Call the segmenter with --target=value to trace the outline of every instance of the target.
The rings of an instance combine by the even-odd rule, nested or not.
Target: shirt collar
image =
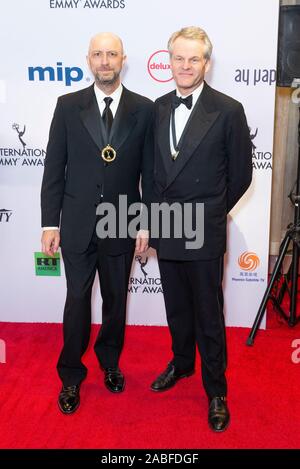
[[[123,89],[123,87],[121,83],[120,84],[118,87],[109,97],[111,97],[115,103],[118,103],[120,100]],[[104,98],[108,97],[95,83],[94,85],[94,89],[97,100],[99,104],[103,102],[104,100]]]
[[[194,105],[197,101],[203,89],[204,85],[204,81],[192,92],[194,93],[189,93],[193,95],[193,106],[191,107],[194,107]],[[176,89],[176,93],[178,97],[186,98],[186,97],[190,95],[184,96],[183,96],[179,93],[178,89]]]

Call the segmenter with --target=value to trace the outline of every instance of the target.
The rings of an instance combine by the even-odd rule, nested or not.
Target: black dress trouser
[[[227,387],[225,374],[227,359],[225,329],[223,310],[223,295],[222,288],[223,266],[223,256],[214,260],[176,261],[159,259],[159,264],[166,308],[167,319],[172,339],[173,363],[180,371],[189,371],[195,367],[195,351],[197,345],[201,358],[202,381],[206,392],[209,398],[227,395]]]
[[[88,347],[91,327],[91,299],[92,289],[96,273],[98,270],[102,304],[102,325],[95,343],[94,349],[101,367],[105,368],[118,366],[119,357],[123,347],[126,317],[126,306],[129,276],[134,252],[134,247],[128,252],[114,256],[108,255],[101,252],[100,245],[95,233],[85,253],[75,253],[62,249],[67,285],[67,293],[63,321],[63,328],[64,344],[58,361],[57,368],[60,378],[65,386],[79,384],[86,376],[88,370],[82,362],[82,357]]]

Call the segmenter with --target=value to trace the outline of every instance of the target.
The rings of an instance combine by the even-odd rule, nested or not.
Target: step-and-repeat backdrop
[[[184,26],[196,25],[206,30],[214,46],[211,72],[205,77],[210,85],[242,102],[245,108],[252,139],[254,176],[251,188],[230,214],[228,220],[228,250],[225,261],[226,271],[224,280],[226,325],[248,326],[252,324],[266,286],[267,278],[270,207],[277,37],[279,0],[217,0],[210,2],[202,0],[115,0],[1,0],[0,138],[0,251],[1,275],[0,320],[5,321],[61,322],[66,290],[63,263],[59,256],[51,261],[40,253],[40,189],[49,127],[58,95],[85,88],[93,82],[86,64],[86,55],[90,37],[98,32],[113,31],[123,39],[128,60],[123,75],[123,82],[129,89],[154,99],[174,88],[168,62],[167,42],[170,34]],[[155,253],[150,251],[145,255],[134,259],[129,286],[128,324],[166,324],[162,289]],[[93,322],[101,322],[101,300],[97,278],[93,290]]]

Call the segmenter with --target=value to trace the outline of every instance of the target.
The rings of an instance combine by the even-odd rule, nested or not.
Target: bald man
[[[57,365],[58,372],[63,384],[58,400],[59,409],[66,415],[75,412],[80,402],[80,386],[87,374],[87,369],[81,360],[89,344],[91,321],[91,294],[95,276],[98,270],[102,300],[102,324],[94,348],[100,366],[104,373],[104,384],[110,392],[119,393],[124,390],[125,378],[119,367],[119,359],[123,346],[125,325],[127,289],[133,255],[142,253],[148,248],[148,231],[139,229],[135,238],[118,233],[118,225],[115,233],[97,229],[104,215],[102,208],[108,204],[115,208],[116,222],[121,218],[129,223],[132,218],[125,213],[131,203],[141,202],[148,204],[151,197],[153,162],[151,126],[153,105],[150,100],[126,89],[121,83],[120,75],[126,59],[121,39],[113,33],[102,33],[92,37],[88,50],[87,61],[95,80],[91,87],[59,97],[51,125],[41,192],[42,226],[42,252],[53,257],[60,244],[66,273],[67,293],[63,321],[64,344]],[[119,207],[119,195],[123,196],[122,210]],[[139,189],[140,178],[142,183],[142,200]]]

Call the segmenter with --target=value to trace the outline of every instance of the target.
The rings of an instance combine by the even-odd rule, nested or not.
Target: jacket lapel
[[[158,126],[157,133],[158,143],[162,157],[166,172],[168,174],[170,167],[171,154],[170,143],[170,128],[171,106],[171,93],[169,100],[159,105],[158,114]]]
[[[160,126],[158,133],[159,145],[166,169],[168,169],[167,174],[167,183],[164,189],[167,189],[183,169],[191,157],[219,116],[220,112],[211,106],[212,102],[210,87],[204,82],[204,87],[197,103],[188,122],[183,139],[180,152],[175,162],[171,166],[171,171],[168,164],[171,157],[170,148],[170,127],[171,101],[171,94],[170,94],[167,106],[164,102],[164,112],[161,111],[162,114]]]
[[[134,116],[135,109],[131,94],[124,86],[117,112],[113,121],[111,132],[112,137],[111,142],[105,141],[105,131],[94,91],[94,84],[88,88],[85,98],[81,106],[80,116],[84,125],[100,151],[108,144],[112,145],[117,150],[120,148],[126,139],[131,133],[137,121],[135,114]]]
[[[200,101],[197,103],[197,107],[190,120],[183,139],[182,146],[176,161],[172,167],[172,169],[167,178],[167,187],[171,184],[187,163],[208,132],[215,122],[220,113],[219,111],[207,112]]]
[[[80,116],[83,124],[89,133],[91,137],[99,149],[100,151],[105,145],[102,136],[101,121],[101,117],[98,105],[94,91],[94,85],[93,85],[87,89],[87,93],[84,101],[81,106]]]
[[[136,110],[131,95],[130,91],[123,86],[123,89],[119,105],[113,123],[111,131],[112,138],[110,144],[117,150],[121,147],[132,131],[137,122],[136,116],[133,114]]]

